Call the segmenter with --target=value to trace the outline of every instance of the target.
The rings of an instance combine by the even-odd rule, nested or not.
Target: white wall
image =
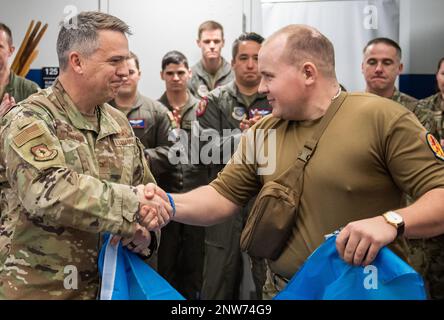
[[[444,0],[402,0],[400,8],[401,13],[400,30],[400,44],[403,50],[404,73],[415,74],[431,74],[436,72],[437,63],[440,58],[444,56]]]
[[[118,16],[129,24],[134,34],[130,38],[130,49],[138,55],[141,64],[142,76],[139,86],[140,91],[146,95],[156,99],[160,97],[165,88],[164,82],[160,79],[161,61],[164,54],[171,50],[178,50],[186,55],[190,63],[190,67],[200,59],[201,53],[196,44],[198,25],[207,20],[215,20],[223,25],[225,34],[225,47],[222,52],[223,56],[229,61],[231,60],[231,45],[235,38],[239,36],[242,31],[242,23],[243,1],[235,0],[159,0],[155,1],[137,0],[108,0],[108,13]]]
[[[19,0],[10,1],[8,0],[0,0],[1,15],[0,20],[11,28],[13,37],[17,52],[31,20],[41,21],[43,25],[48,22],[48,27],[38,47],[39,53],[37,58],[30,68],[34,69],[51,66],[58,66],[58,61],[56,51],[56,41],[59,30],[59,23],[63,21],[66,16],[73,15],[73,10],[81,11],[94,10],[98,10],[98,1],[94,0],[43,0],[39,1]],[[11,62],[13,61],[13,56]]]
[[[399,43],[403,50],[404,74],[431,74],[436,72],[436,65],[439,59],[444,56],[444,20],[443,16],[444,10],[444,0],[400,0],[400,14]],[[251,25],[253,30],[262,34],[262,25],[261,0],[249,0],[253,7],[251,19]],[[310,0],[304,0],[304,2],[309,2]],[[287,2],[284,0],[279,0],[282,2]],[[296,0],[286,0],[290,2]],[[311,0],[313,1],[323,1],[321,0]]]
[[[263,33],[263,26],[261,6],[261,0],[108,0],[42,0],[38,1],[20,0],[0,0],[1,15],[0,20],[10,26],[13,32],[15,45],[19,47],[29,23],[33,19],[49,23],[49,27],[39,46],[39,56],[32,66],[33,69],[58,65],[55,46],[59,23],[70,13],[63,11],[73,6],[79,11],[99,9],[121,17],[129,23],[135,34],[130,39],[131,46],[141,57],[143,76],[141,82],[141,88],[143,93],[154,98],[158,97],[164,89],[159,77],[161,55],[172,49],[182,50],[193,64],[199,59],[200,53],[195,43],[197,26],[205,19],[214,19],[221,22],[226,30],[226,45],[222,54],[229,59],[231,43],[243,29],[242,15],[245,14],[245,30]],[[401,0],[400,5],[400,44],[404,52],[405,73],[422,74],[435,72],[437,60],[444,55],[444,20],[442,16],[444,9],[444,0]]]

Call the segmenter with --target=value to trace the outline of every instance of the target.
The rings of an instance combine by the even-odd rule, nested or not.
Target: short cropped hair
[[[57,44],[57,51],[60,69],[65,70],[68,64],[68,56],[70,51],[76,50],[87,56],[93,54],[99,46],[98,39],[98,31],[105,30],[117,31],[128,35],[132,34],[127,24],[118,18],[108,14],[99,12],[90,11],[88,12],[82,12],[72,18],[66,23],[62,23],[60,31],[58,35]]]
[[[290,65],[300,65],[305,62],[310,61],[315,64],[319,71],[325,76],[331,78],[336,78],[335,69],[335,60],[334,47],[330,40],[316,29],[306,25],[293,24],[282,28],[270,36],[264,43],[267,43],[281,36],[286,36],[286,42],[283,57]]]
[[[400,61],[402,57],[402,50],[398,43],[391,39],[383,37],[378,37],[380,38],[376,38],[369,41],[365,47],[364,47],[363,51],[364,55],[368,47],[374,44],[382,43],[392,47],[396,49],[397,55]]]
[[[201,37],[201,36],[204,31],[221,30],[222,38],[223,40],[224,38],[224,30],[221,24],[217,22],[212,20],[209,20],[204,22],[199,26],[198,31],[198,38],[200,41]]]
[[[139,60],[138,57],[134,52],[130,51],[129,59],[134,59],[137,70],[141,71],[140,70]]]
[[[3,30],[6,34],[8,37],[8,42],[9,46],[12,46],[13,42],[12,33],[9,27],[3,23],[1,21],[0,24],[0,31]]]
[[[162,59],[162,63],[161,64],[162,71],[164,71],[166,67],[170,64],[184,64],[184,66],[189,70],[189,66],[188,61],[185,55],[178,51],[174,50],[166,53]]]
[[[437,67],[437,71],[436,72],[438,73],[441,67],[442,63],[444,63],[444,57],[442,57],[439,61]]]
[[[260,35],[256,33],[252,32],[248,32],[250,33],[243,33],[233,42],[232,49],[232,58],[234,61],[238,53],[240,43],[244,41],[253,41],[259,44],[261,44],[264,42],[264,38]]]

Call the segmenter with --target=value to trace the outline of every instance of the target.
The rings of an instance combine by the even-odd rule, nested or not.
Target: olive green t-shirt
[[[304,185],[297,218],[286,248],[277,260],[268,262],[271,270],[287,278],[291,277],[308,257],[324,240],[324,236],[353,221],[372,217],[400,207],[401,196],[403,192],[418,197],[434,188],[444,187],[444,162],[436,157],[427,143],[426,138],[427,133],[412,113],[397,103],[369,94],[356,94],[341,93],[346,96],[343,104],[323,134],[304,172]],[[264,183],[275,179],[296,161],[298,154],[306,140],[312,136],[320,121],[287,121],[269,116],[252,128],[256,133],[260,128],[265,130],[264,154],[275,153],[276,169],[268,163],[268,169],[255,163],[235,164],[242,159],[246,163],[246,135],[244,135],[238,148],[230,162],[211,184],[223,196],[239,205],[243,205],[260,190]],[[273,138],[268,129],[275,129],[276,142],[269,144]],[[257,174],[257,169],[262,169],[264,174]]]

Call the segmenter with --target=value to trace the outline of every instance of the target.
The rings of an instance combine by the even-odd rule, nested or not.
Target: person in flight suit
[[[225,42],[224,37],[224,31],[222,25],[215,21],[204,21],[199,27],[197,43],[202,52],[202,59],[192,67],[192,75],[188,85],[190,90],[195,97],[199,99],[204,97],[212,90],[217,87],[225,84],[229,82],[233,79],[234,75],[230,65],[222,56],[221,52]]]
[[[141,77],[140,64],[138,56],[134,53],[130,51],[130,56],[127,62],[129,70],[129,75],[120,88],[115,98],[109,103],[126,115],[132,128],[137,136],[145,147],[144,152],[153,175],[158,180],[161,175],[170,170],[170,166],[168,158],[169,147],[173,144],[168,139],[172,129],[176,126],[172,113],[161,103],[143,95],[138,90],[138,84]]]
[[[201,100],[198,111],[198,117],[199,123],[204,132],[211,130],[216,131],[219,137],[223,137],[221,144],[216,147],[225,155],[232,156],[232,145],[236,148],[242,131],[247,129],[264,116],[271,113],[271,107],[268,103],[265,95],[258,93],[258,87],[261,79],[257,65],[257,59],[259,50],[263,41],[263,37],[255,33],[245,33],[238,37],[233,44],[232,53],[232,66],[235,76],[235,80],[214,90],[206,97]],[[224,223],[206,228],[204,282],[201,296],[206,299],[238,299],[242,272],[242,258],[239,246],[240,235],[250,206],[245,206],[243,215],[235,216]],[[257,298],[261,299],[261,289],[265,280],[265,267],[263,261],[252,257],[253,277],[256,287]],[[228,159],[221,159],[216,163],[209,164],[209,170],[208,183],[215,178]],[[225,137],[224,133],[228,129],[234,131]]]
[[[187,84],[191,76],[191,71],[189,67],[187,58],[179,51],[170,51],[163,56],[161,66],[161,78],[165,83],[166,90],[159,100],[173,115],[177,127],[173,131],[177,133],[173,145],[170,150],[170,158],[171,168],[159,177],[159,185],[166,190],[177,193],[185,192],[207,183],[207,169],[200,165],[198,161],[194,161],[191,152],[195,152],[192,146],[193,141],[199,141],[199,131],[193,132],[192,128],[196,123],[196,112],[199,101],[191,93],[187,88]],[[180,292],[188,299],[200,299],[202,282],[204,251],[204,228],[200,226],[191,226],[171,221],[162,231],[162,239],[159,249],[159,273],[163,276]]]

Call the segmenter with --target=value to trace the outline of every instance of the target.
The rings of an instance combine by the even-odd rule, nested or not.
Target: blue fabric
[[[284,289],[273,299],[280,300],[397,300],[426,300],[426,295],[422,278],[416,271],[389,249],[385,247],[381,249],[372,265],[366,268],[347,264],[344,260],[340,258],[335,245],[336,235],[328,239],[310,256]]]
[[[109,242],[109,235],[105,235],[105,242],[101,249],[99,256],[98,265],[99,271],[102,277],[102,289],[107,286],[111,286],[112,293],[111,300],[184,300],[183,296],[178,293],[169,283],[158,274],[137,255],[121,245],[120,241],[117,248],[113,247]],[[112,279],[109,277],[104,277],[103,273],[105,268],[105,253],[109,245],[108,251],[110,249],[113,255],[117,249],[117,256],[115,268],[110,260],[106,262],[110,264],[107,269],[113,269],[114,273]]]

